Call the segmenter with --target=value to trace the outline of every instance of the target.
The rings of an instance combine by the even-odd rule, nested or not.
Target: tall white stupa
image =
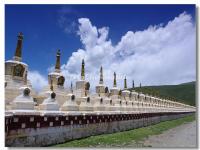
[[[96,87],[96,92],[99,96],[104,97],[105,95],[105,87],[103,81],[103,69],[101,65],[100,72],[100,76],[99,83]]]
[[[28,73],[28,66],[26,63],[22,62],[22,54],[23,38],[23,34],[21,31],[18,35],[17,44],[14,56],[12,60],[7,60],[5,63],[5,101],[6,109],[10,109],[10,105],[13,100],[19,95],[20,95],[23,89],[28,88],[29,88],[31,92],[31,96],[33,96],[35,93],[32,88],[30,81],[27,79]]]
[[[89,94],[90,83],[85,80],[85,64],[84,59],[82,59],[81,72],[81,79],[77,81],[76,82],[76,88],[74,92],[76,96],[76,101],[78,105],[82,102],[80,101],[83,101],[83,99],[87,99],[86,98]]]
[[[48,98],[49,95],[48,92],[51,86],[55,87],[54,88],[54,92],[56,93],[56,99],[59,105],[59,106],[64,105],[62,104],[66,101],[67,97],[67,94],[70,93],[69,88],[68,90],[64,88],[64,86],[65,78],[61,72],[60,65],[60,58],[61,54],[59,49],[57,52],[56,58],[56,62],[54,71],[49,73],[48,76],[48,85],[45,87],[44,88],[40,94],[39,92],[39,96],[43,98],[41,99],[45,99]]]

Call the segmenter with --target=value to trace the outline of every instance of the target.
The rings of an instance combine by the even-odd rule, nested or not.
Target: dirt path
[[[143,143],[142,145],[149,147],[155,147],[159,148],[164,147],[162,148],[172,147],[170,148],[175,147],[173,148],[178,147],[196,147],[197,140],[197,136],[196,121],[192,121],[194,122],[187,123],[169,130],[164,132],[163,133],[159,135],[155,135],[148,138],[141,143]]]

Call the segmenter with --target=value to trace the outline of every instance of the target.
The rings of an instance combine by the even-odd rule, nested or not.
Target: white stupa
[[[59,111],[59,105],[56,99],[56,94],[53,90],[53,86],[51,83],[51,88],[50,88],[51,90],[46,92],[46,96],[47,95],[49,96],[44,100],[42,104],[39,105],[39,109],[45,111]]]
[[[70,92],[69,88],[68,90],[64,88],[64,86],[65,78],[61,72],[60,65],[60,58],[61,54],[59,49],[57,52],[56,58],[56,62],[54,71],[49,73],[48,76],[48,85],[45,87],[44,88],[39,94],[40,97],[44,97],[42,98],[44,99],[48,98],[46,96],[46,92],[47,94],[51,85],[52,84],[54,88],[54,92],[56,93],[56,98],[59,105],[60,106],[62,106],[64,102],[65,102],[67,98],[67,94],[71,93]]]
[[[30,91],[29,87],[25,87],[21,88],[22,93],[18,96],[11,102],[11,106],[12,110],[34,110],[34,106],[35,104],[33,99],[30,95]]]
[[[22,62],[22,52],[23,38],[23,33],[19,32],[18,37],[17,44],[14,56],[12,60],[7,60],[5,63],[5,100],[6,110],[8,110],[11,108],[10,105],[15,98],[19,95],[21,94],[22,87],[28,87],[30,90],[31,96],[35,95],[35,93],[32,88],[30,81],[27,79],[28,73],[28,66],[26,63]]]

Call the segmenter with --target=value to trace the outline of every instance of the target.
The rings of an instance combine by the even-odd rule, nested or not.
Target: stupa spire
[[[51,78],[50,85],[50,90],[53,91],[53,80]]]
[[[140,82],[140,85],[139,90],[141,94],[142,92],[142,86]]]
[[[70,87],[72,94],[73,92],[73,83],[71,81],[71,87]]]
[[[57,51],[56,60],[55,69],[58,70],[60,70],[60,54],[61,56],[60,50]]]
[[[132,82],[132,88],[135,88],[134,83],[134,79]]]
[[[116,78],[116,73],[114,71],[114,80],[113,87],[117,87]]]
[[[100,72],[100,77],[99,84],[103,84],[103,69],[101,65]]]
[[[124,89],[127,89],[127,82],[126,77],[125,75],[124,84]]]
[[[81,80],[85,80],[85,66],[84,59],[82,59],[81,74]]]
[[[22,57],[22,51],[23,37],[23,33],[21,32],[19,32],[17,38],[18,36],[17,44],[14,57],[14,60],[21,61]]]

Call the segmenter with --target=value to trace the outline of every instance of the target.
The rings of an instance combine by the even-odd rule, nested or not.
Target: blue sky
[[[143,31],[149,28],[149,26],[160,25],[165,27],[168,23],[170,21],[184,12],[191,16],[191,22],[195,25],[195,5],[6,5],[5,10],[5,60],[12,59],[16,45],[16,37],[18,32],[24,32],[23,61],[29,65],[29,70],[33,71],[35,70],[45,77],[48,73],[47,69],[55,64],[55,54],[57,49],[61,49],[62,54],[61,59],[62,64],[67,64],[73,52],[77,52],[78,48],[87,51],[86,45],[81,40],[80,34],[77,34],[80,28],[80,22],[78,22],[78,18],[88,18],[92,25],[98,29],[102,27],[109,27],[109,34],[107,38],[111,40],[113,46],[117,46],[125,34],[129,31],[135,32],[139,31]],[[153,82],[150,84],[163,84],[159,82]],[[162,83],[166,85],[166,82]]]

